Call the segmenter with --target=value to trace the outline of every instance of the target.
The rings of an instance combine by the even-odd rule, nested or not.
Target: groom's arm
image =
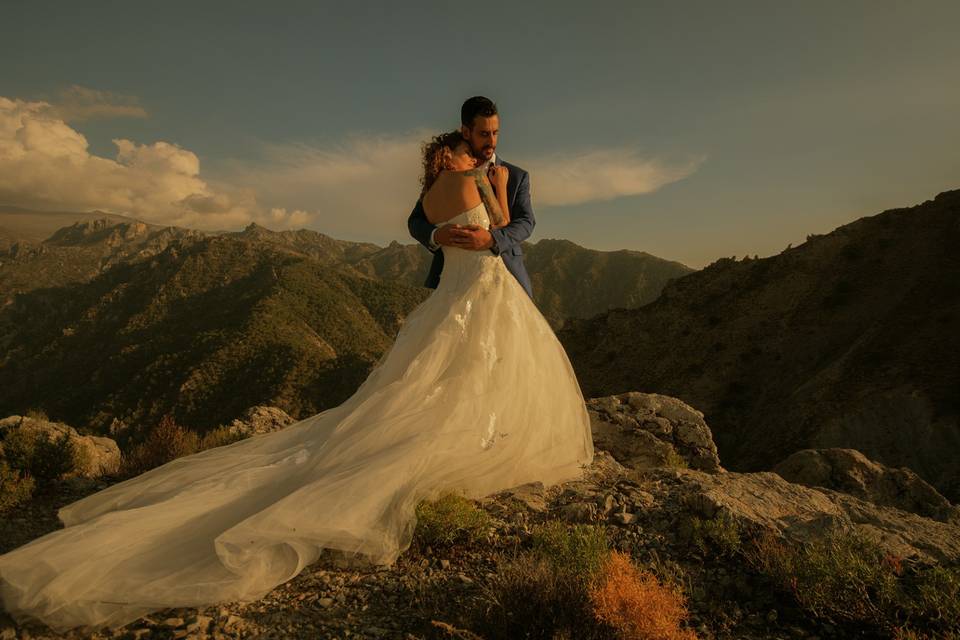
[[[535,225],[535,220],[531,204],[529,182],[529,174],[524,171],[519,180],[516,201],[510,209],[510,222],[504,227],[489,230],[494,243],[489,250],[495,255],[499,255],[520,244],[530,236]]]
[[[418,200],[408,219],[408,229],[411,236],[434,253],[440,249],[440,245],[436,243],[434,235],[438,227],[427,220],[422,204],[422,200]]]

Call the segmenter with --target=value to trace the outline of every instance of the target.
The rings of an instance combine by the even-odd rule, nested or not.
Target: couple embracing
[[[492,102],[474,97],[465,103],[462,131],[438,136],[424,146],[423,194],[409,219],[410,232],[435,254],[426,286],[436,289],[407,315],[393,343],[347,401],[281,429],[179,458],[61,507],[57,515],[64,526],[0,556],[0,596],[4,609],[19,622],[36,619],[61,632],[74,627],[119,627],[157,610],[174,607],[200,607],[223,601],[256,601],[329,552],[345,563],[391,565],[413,540],[417,504],[453,490],[473,499],[536,480],[547,486],[579,477],[594,457],[590,422],[580,387],[562,346],[534,302],[519,246],[534,228],[527,173],[496,158],[498,116]]]
[[[444,263],[444,253],[439,249],[443,245],[478,251],[489,251],[492,255],[501,257],[506,267],[532,299],[532,286],[524,264],[521,243],[531,235],[536,222],[531,205],[529,175],[523,169],[501,160],[496,153],[500,125],[497,106],[488,98],[476,96],[464,102],[461,108],[461,128],[436,137],[425,146],[421,196],[408,219],[408,228],[411,235],[434,254],[425,286],[436,289]],[[489,228],[479,224],[461,225],[442,219],[454,204],[470,199],[472,191],[468,182],[470,177],[475,178],[479,194],[492,215],[503,198],[510,211],[510,221],[493,220]],[[491,198],[484,187],[490,184],[495,184],[497,199]],[[434,185],[439,176],[442,183]],[[443,177],[453,177],[448,181],[443,181]]]

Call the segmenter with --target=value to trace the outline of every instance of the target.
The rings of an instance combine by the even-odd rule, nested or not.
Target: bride
[[[417,503],[451,489],[474,499],[527,482],[540,481],[548,486],[580,476],[593,457],[590,423],[579,384],[560,342],[525,290],[496,254],[443,244],[444,266],[438,288],[407,316],[393,343],[355,393],[342,404],[276,431],[182,457],[65,506],[57,513],[64,527],[0,556],[0,597],[6,610],[19,622],[36,619],[55,629],[119,627],[153,611],[174,607],[197,607],[224,601],[254,601],[296,576],[329,548],[349,561],[391,565],[412,541]],[[458,135],[446,134],[425,145],[425,165],[442,168],[425,174],[422,199],[435,223],[477,224],[489,229],[508,221],[503,174],[494,171],[492,186]]]

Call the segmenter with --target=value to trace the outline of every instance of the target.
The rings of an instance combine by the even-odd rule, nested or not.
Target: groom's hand
[[[460,224],[449,223],[441,225],[437,230],[435,236],[436,242],[441,245],[456,246],[460,246],[460,240],[462,236]]]
[[[474,250],[485,250],[493,247],[493,240],[492,235],[488,229],[477,224],[462,225],[457,231],[456,229],[458,242],[454,245],[462,248]]]

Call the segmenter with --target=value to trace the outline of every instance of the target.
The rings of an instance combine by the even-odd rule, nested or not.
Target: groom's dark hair
[[[498,114],[497,108],[494,102],[488,98],[481,96],[475,96],[466,100],[461,107],[461,121],[462,125],[472,128],[475,117],[479,115],[486,117],[490,117]]]

